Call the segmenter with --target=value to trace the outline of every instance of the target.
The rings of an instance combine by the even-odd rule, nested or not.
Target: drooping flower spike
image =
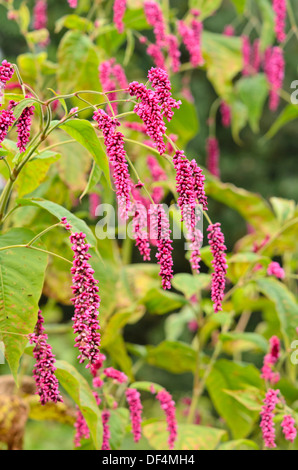
[[[289,441],[293,443],[295,440],[297,436],[297,430],[295,420],[291,415],[285,415],[281,424],[282,429],[286,440]]]
[[[156,396],[156,397],[160,403],[161,407],[165,413],[168,426],[167,427],[169,433],[169,437],[168,441],[170,449],[174,449],[175,443],[177,439],[177,434],[178,426],[177,422],[176,415],[175,403],[170,393],[165,390],[161,390]]]
[[[268,275],[270,276],[274,276],[279,279],[284,279],[286,274],[285,273],[284,269],[282,268],[278,262],[271,262],[268,267],[267,272]]]
[[[208,171],[213,175],[217,177],[220,177],[220,170],[219,166],[220,152],[219,145],[218,141],[216,137],[209,137],[207,141],[207,163],[206,161]]]
[[[262,433],[265,447],[270,448],[276,448],[275,439],[275,430],[273,418],[274,418],[274,413],[276,406],[280,401],[278,395],[280,390],[269,389],[264,400],[264,405],[262,406],[262,410],[260,414],[261,420],[260,426],[262,430]]]
[[[276,37],[279,42],[284,42],[286,38],[285,29],[286,25],[287,7],[286,0],[273,0],[273,8],[275,15],[275,29]]]
[[[111,436],[109,421],[111,414],[109,410],[104,410],[102,413],[103,434],[103,441],[101,450],[110,450],[110,443],[109,443]]]
[[[271,87],[270,92],[269,108],[273,111],[276,111],[279,105],[280,97],[279,92],[282,88],[284,80],[285,74],[285,62],[284,58],[283,51],[280,47],[274,47],[272,48],[268,48],[265,53],[265,58],[264,69],[269,83]]]
[[[55,375],[56,368],[55,365],[55,357],[52,352],[52,348],[48,343],[48,337],[43,326],[44,320],[40,310],[38,313],[38,320],[35,328],[35,332],[29,336],[29,340],[30,344],[34,344],[33,355],[36,361],[33,372],[36,385],[36,391],[40,398],[40,403],[44,405],[49,402],[57,403],[63,401],[59,391],[59,385],[58,380]]]
[[[169,79],[168,74],[165,70],[156,68],[151,68],[148,73],[148,78],[150,82],[156,93],[158,101],[163,111],[162,113],[170,122],[174,115],[173,109],[179,109],[181,105],[181,100],[177,101],[172,97],[171,88],[171,83]]]
[[[12,66],[7,60],[3,60],[2,63],[1,65],[0,63],[0,83],[3,82],[1,83],[5,86],[7,82],[11,79],[14,73],[14,70]]]
[[[22,113],[17,122],[17,131],[18,137],[17,146],[19,149],[20,153],[24,153],[26,151],[26,147],[30,139],[31,126],[32,122],[32,118],[34,114],[35,108],[34,106],[29,106],[24,109]],[[9,109],[13,109],[17,104],[16,102],[10,100]],[[25,97],[28,98],[28,96]]]
[[[132,433],[134,437],[134,441],[137,443],[140,440],[141,436],[142,411],[143,409],[140,398],[140,394],[137,390],[129,387],[126,391],[126,398],[129,406],[131,423],[132,423]]]
[[[166,37],[166,27],[163,15],[161,8],[157,2],[153,0],[145,0],[144,7],[145,14],[147,21],[153,28],[156,40],[156,45],[161,48],[164,44]]]
[[[226,254],[225,255],[226,249],[224,236],[221,230],[221,223],[215,223],[217,224],[210,225],[207,230],[209,232],[208,239],[211,250],[213,257],[212,266],[213,264],[214,271],[212,274],[212,282],[211,295],[214,306],[215,313],[222,311],[222,302],[224,297],[224,293],[226,280],[227,267]]]
[[[37,30],[43,29],[47,27],[48,16],[47,15],[47,1],[45,0],[36,0],[36,2],[34,8],[34,14],[33,27],[36,31]]]
[[[149,240],[149,236],[147,230],[147,211],[145,206],[140,202],[136,201],[135,205],[135,209],[133,219],[133,235],[136,241],[136,245],[144,261],[150,261],[151,257],[150,255],[151,251]]]
[[[2,148],[1,144],[7,136],[9,128],[12,126],[15,120],[12,110],[8,109],[8,110],[3,109],[0,113],[0,148]]]
[[[280,379],[280,374],[273,371],[273,367],[277,362],[280,356],[280,340],[275,335],[269,341],[270,345],[270,349],[269,353],[265,355],[264,360],[263,366],[261,370],[261,377],[268,382],[273,385],[277,383]]]
[[[124,373],[117,370],[112,367],[110,367],[105,369],[104,368],[103,372],[106,377],[111,378],[120,384],[127,382],[128,378]]]
[[[117,30],[120,34],[124,32],[124,25],[123,20],[126,10],[127,5],[127,1],[125,0],[116,0],[114,1],[113,10],[114,15],[113,19]]]

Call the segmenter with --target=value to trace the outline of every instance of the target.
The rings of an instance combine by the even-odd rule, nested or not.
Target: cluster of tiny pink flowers
[[[77,408],[75,427],[75,431],[74,445],[76,448],[80,447],[82,438],[83,439],[89,439],[90,437],[90,432],[84,417],[82,413],[78,407]]]
[[[142,411],[143,409],[140,398],[140,393],[135,389],[130,388],[126,390],[126,398],[129,406],[130,412],[130,417],[132,425],[132,433],[134,437],[134,441],[137,442],[140,440],[141,436]]]
[[[273,8],[275,15],[275,29],[276,37],[279,42],[283,42],[286,38],[285,29],[286,25],[286,21],[287,9],[286,0],[273,0]]]
[[[232,25],[229,25],[225,26],[223,33],[226,36],[230,37],[235,35],[235,29]]]
[[[94,192],[89,195],[89,213],[91,218],[97,217],[96,216],[96,210],[100,203],[100,197],[96,192],[95,194]]]
[[[167,216],[162,205],[157,205],[150,208],[151,229],[153,236],[154,240],[156,240],[157,248],[157,252],[156,257],[160,266],[160,272],[159,274],[162,279],[162,285],[163,289],[171,289],[171,280],[173,276],[173,264],[172,253],[173,249],[172,245],[172,241],[170,238],[171,231],[169,221]]]
[[[4,60],[0,66],[0,82],[1,82],[5,85],[12,77],[14,73],[14,70],[11,64],[5,60]]]
[[[265,53],[265,60],[264,69],[269,83],[271,88],[270,93],[269,107],[271,111],[276,111],[278,107],[280,99],[279,92],[282,88],[284,80],[285,74],[285,62],[283,54],[283,50],[279,47],[274,47],[272,48],[268,48]]]
[[[270,345],[270,349],[269,353],[265,355],[264,359],[264,363],[261,372],[261,377],[265,380],[272,384],[276,384],[280,378],[280,374],[272,370],[273,367],[277,362],[280,356],[280,341],[275,335],[269,341]]]
[[[101,450],[110,450],[110,445],[109,443],[111,435],[110,430],[109,421],[111,414],[109,410],[104,410],[102,413],[103,434],[103,441]]]
[[[3,142],[7,135],[9,129],[13,124],[15,120],[12,110],[8,109],[8,110],[3,109],[0,113],[0,148],[2,147],[1,144]]]
[[[35,106],[29,106],[24,109],[21,115],[18,120],[17,125],[17,131],[18,137],[17,146],[22,154],[26,150],[26,146],[30,139],[31,126],[32,122],[32,117],[34,114]],[[13,109],[17,104],[16,102],[10,100],[9,109]]]
[[[128,378],[127,377],[124,373],[117,370],[112,367],[111,367],[104,369],[103,372],[105,376],[112,379],[121,384],[127,382]]]
[[[227,128],[230,127],[231,123],[231,109],[229,105],[224,101],[222,101],[220,109],[221,111],[222,118],[222,122],[223,126]]]
[[[270,448],[276,448],[275,439],[275,430],[273,418],[274,418],[274,411],[276,406],[280,401],[278,395],[280,390],[269,389],[264,400],[264,405],[262,406],[262,410],[260,414],[261,420],[260,426],[262,430],[263,439],[264,441],[265,447]]]
[[[98,123],[99,129],[101,129],[103,133],[105,145],[107,149],[107,153],[109,157],[110,163],[113,169],[113,174],[115,182],[116,190],[121,217],[126,219],[131,208],[130,193],[130,178],[124,145],[124,135],[120,132],[116,132],[116,127],[120,125],[119,121],[108,116],[103,110],[100,109],[94,113],[93,119]]]
[[[224,236],[221,230],[221,224],[219,223],[208,226],[208,239],[212,254],[213,254],[213,259],[212,263],[214,270],[212,274],[212,284],[211,295],[214,305],[214,309],[215,313],[222,310],[222,303],[224,296],[226,274],[227,272],[227,265],[225,252],[227,248],[226,249],[225,243]]]
[[[37,0],[35,4],[34,11],[33,27],[35,30],[39,30],[45,28],[46,28],[48,19],[47,16],[47,2],[44,0]]]
[[[124,29],[124,25],[123,20],[126,10],[127,5],[127,1],[125,0],[115,0],[114,2],[113,9],[114,15],[113,19],[117,30],[119,33],[123,33]]]
[[[151,251],[150,247],[149,238],[147,230],[147,213],[146,209],[143,204],[137,201],[135,204],[135,210],[133,220],[133,235],[136,241],[136,245],[144,261],[150,261],[151,257],[150,256]]]
[[[248,76],[256,74],[259,70],[261,65],[262,57],[260,51],[260,40],[256,39],[252,45],[251,45],[249,37],[243,35],[242,40],[242,46],[243,66],[243,70],[242,72],[244,76]]]
[[[35,332],[29,336],[30,344],[34,344],[33,355],[36,361],[33,372],[36,385],[36,391],[40,398],[40,403],[44,405],[49,402],[62,402],[62,398],[59,392],[59,384],[55,374],[56,369],[55,364],[55,356],[53,355],[51,346],[47,343],[48,337],[44,332],[45,331],[43,326],[44,320],[40,310],[38,313],[38,320],[35,328]]]
[[[159,5],[155,1],[149,0],[145,0],[144,9],[147,21],[153,28],[156,39],[156,45],[160,47],[163,46],[166,36],[166,29],[162,11]]]
[[[207,141],[207,168],[210,173],[215,176],[218,177],[220,176],[219,161],[220,157],[220,153],[218,141],[215,137],[209,137]]]
[[[205,177],[203,174],[202,170],[197,164],[195,160],[194,159],[191,161],[191,165],[193,174],[194,184],[194,188],[195,196],[199,203],[200,204],[201,204],[204,211],[208,211],[208,202],[204,187]]]
[[[178,202],[178,206],[180,207],[182,215],[182,221],[185,221],[188,231],[192,231],[195,225],[195,218],[194,216],[196,200],[195,196],[194,185],[193,173],[191,165],[188,159],[187,159],[182,151],[177,151],[173,157],[173,161],[176,172],[176,188],[179,195]]]
[[[78,2],[78,0],[68,0],[69,6],[74,9],[77,8]]]
[[[87,359],[89,362],[88,367],[97,362],[99,353],[100,341],[100,335],[98,331],[100,329],[98,317],[99,313],[98,311],[100,304],[100,298],[98,294],[99,289],[97,285],[99,283],[94,278],[94,271],[88,261],[91,256],[88,252],[90,246],[86,241],[86,235],[82,233],[72,233],[70,239],[74,253],[74,257],[73,266],[71,270],[73,283],[72,287],[74,298],[71,299],[75,307],[75,313],[73,319],[74,323],[73,327],[74,331],[77,335],[75,343],[75,347],[79,349],[80,353],[78,358],[82,364]]]
[[[172,398],[171,394],[165,390],[161,390],[156,396],[166,416],[168,427],[167,427],[169,434],[169,438],[168,442],[171,450],[174,449],[175,443],[177,439],[177,431],[178,427],[176,418],[176,414],[175,403]]]
[[[180,57],[181,57],[181,53],[179,49],[179,42],[176,36],[172,34],[168,34],[166,38],[166,44],[167,42],[169,56],[171,60],[171,68],[174,73],[175,73],[179,72],[181,64]]]
[[[295,423],[295,419],[290,415],[285,415],[281,424],[282,429],[286,440],[293,443],[297,436],[297,429]]]
[[[157,95],[154,90],[147,89],[144,84],[136,82],[129,83],[129,92],[131,96],[134,96],[141,101],[135,106],[134,111],[144,123],[146,127],[146,133],[154,142],[158,151],[161,155],[164,154],[166,149],[163,137],[166,132],[166,128],[163,119],[161,106],[160,107]]]
[[[178,23],[178,31],[182,39],[185,46],[189,53],[190,57],[190,61],[193,67],[204,65],[204,61],[201,50],[201,37],[203,28],[203,24],[196,17],[192,19],[190,28],[182,19]]]
[[[278,262],[271,262],[268,267],[267,272],[268,275],[270,276],[274,276],[279,279],[284,279],[285,277],[285,272]]]
[[[181,105],[181,101],[177,101],[172,97],[171,90],[171,83],[168,76],[168,73],[164,70],[160,68],[151,68],[148,73],[148,78],[154,89],[156,93],[158,101],[163,111],[162,114],[166,117],[168,121],[171,121],[174,115],[173,109],[179,109]]]
[[[156,67],[163,69],[167,68],[166,67],[165,63],[165,59],[162,51],[160,47],[156,44],[150,44],[147,49],[147,54],[152,58],[154,63]]]

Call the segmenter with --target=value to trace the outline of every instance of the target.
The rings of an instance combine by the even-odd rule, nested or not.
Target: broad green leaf
[[[222,0],[189,0],[189,7],[191,8],[198,9],[200,12],[200,20],[202,20],[213,14],[216,10],[218,10],[222,3]]]
[[[175,450],[215,450],[220,442],[226,436],[226,431],[210,427],[192,425],[180,424],[178,427],[178,437],[175,446]],[[169,450],[168,441],[168,432],[166,423],[160,422],[147,424],[143,428],[143,433],[153,448],[157,450]]]
[[[42,29],[31,31],[27,33],[26,33],[25,37],[29,44],[31,49],[32,49],[34,45],[38,45],[43,44],[48,42],[49,38],[49,32],[46,28],[42,28]]]
[[[211,277],[206,274],[201,274],[198,276],[194,276],[190,274],[186,273],[181,273],[174,275],[172,282],[173,287],[177,290],[183,293],[187,297],[185,298],[190,298],[194,295],[200,293],[201,290],[205,288],[209,285],[211,281]]]
[[[25,35],[28,30],[28,28],[30,24],[30,12],[28,6],[24,3],[26,2],[22,2],[18,11],[18,15],[21,33]]]
[[[117,336],[121,334],[121,330],[123,329],[125,325],[131,322],[135,322],[141,318],[145,313],[143,308],[138,309],[133,305],[130,309],[119,312],[113,315],[103,330],[102,340],[101,342],[103,349],[109,344],[113,343],[117,338]]]
[[[47,264],[47,255],[34,249],[24,248],[10,248],[0,252],[0,335],[5,346],[5,355],[16,382],[19,362],[28,341],[27,335],[33,332],[37,320],[38,304],[42,291],[45,271]],[[10,231],[4,235],[0,236],[0,247],[3,247],[28,243],[35,235],[32,231],[25,229],[19,229],[17,228]]]
[[[126,427],[128,423],[129,417],[129,413],[128,409],[124,408],[119,408],[116,410],[111,410],[110,413],[111,413],[109,421],[109,425],[111,436],[109,442],[111,450],[118,450],[121,446],[125,436],[126,432]]]
[[[203,34],[202,48],[204,57],[206,62],[207,75],[218,94],[227,101],[229,102],[233,92],[233,86],[232,81],[237,74],[243,69],[243,61],[241,51],[241,38],[229,37],[205,31]]]
[[[248,121],[248,110],[244,103],[238,99],[234,99],[232,102],[231,108],[232,112],[232,120],[231,125],[233,138],[239,145],[242,143],[239,135],[240,135],[241,130],[245,127]]]
[[[87,120],[75,119],[76,120],[71,120],[59,127],[64,130],[72,137],[81,144],[90,152],[99,168],[102,170],[105,176],[106,180],[110,183],[110,179],[109,164],[107,157],[100,143],[97,135],[91,123]]]
[[[263,391],[255,387],[249,387],[245,390],[222,390],[226,393],[248,409],[248,410],[260,412],[263,404],[264,395]]]
[[[26,98],[17,104],[15,108],[13,109],[13,113],[16,120],[18,120],[25,108],[26,108],[35,104],[36,102],[37,101],[33,98]]]
[[[56,364],[57,369],[55,373],[59,381],[63,387],[80,409],[86,421],[96,449],[101,449],[102,441],[102,425],[101,414],[94,397],[92,391],[84,377],[80,375],[78,371],[71,365],[64,361],[57,361]]]
[[[256,284],[259,290],[274,303],[281,327],[282,332],[287,349],[293,340],[297,338],[297,334],[296,330],[297,326],[298,310],[298,306],[294,296],[283,283],[280,282],[276,279],[271,277],[257,280]]]
[[[208,177],[205,187],[208,195],[240,213],[240,215],[258,230],[267,231],[270,226],[271,231],[275,226],[276,220],[272,211],[267,201],[258,194],[253,193],[229,183],[223,183],[208,176]]]
[[[97,49],[89,37],[83,34],[79,31],[68,31],[62,39],[58,49],[58,60],[59,64],[58,73],[58,81],[59,91],[62,93],[73,93],[74,91],[87,90],[101,91],[98,75],[99,58]],[[90,94],[88,99],[92,100],[93,98]],[[98,103],[98,95],[95,99]]]
[[[272,197],[271,199],[270,197],[270,202],[279,221],[282,226],[287,220],[292,219],[295,215],[296,204],[294,200],[282,199],[283,198]]]
[[[268,345],[264,337],[256,333],[245,332],[245,333],[232,332],[230,333],[221,334],[220,338],[223,342],[225,351],[230,353],[232,355],[237,352],[248,351],[255,349],[261,350],[264,353],[266,353],[268,349]]]
[[[235,450],[239,451],[244,450],[260,450],[259,446],[254,442],[250,440],[242,439],[238,439],[240,440],[231,441],[224,443],[219,446],[218,450],[223,451],[228,451]]]
[[[80,219],[63,207],[51,201],[46,200],[41,198],[25,198],[23,199],[19,199],[16,201],[18,205],[25,206],[36,206],[41,208],[47,211],[53,215],[60,220],[64,217],[66,217],[68,221],[72,226],[74,231],[80,232],[84,232],[87,236],[87,240],[90,245],[94,247],[98,244],[92,232],[83,220]]]
[[[182,296],[171,292],[167,292],[161,289],[153,288],[146,295],[140,302],[140,303],[144,304],[146,308],[151,314],[162,315],[181,308],[183,305],[187,304],[187,300]]]
[[[196,353],[193,348],[185,343],[169,341],[164,341],[157,346],[147,346],[147,352],[148,354],[146,360],[149,364],[166,370],[170,372],[178,374],[195,370],[196,362]]]
[[[26,164],[16,181],[16,187],[18,192],[18,196],[21,197],[34,191],[45,179],[49,169],[51,165],[57,161],[62,155],[49,151],[44,152],[36,156]]]
[[[265,137],[269,139],[275,136],[280,129],[288,123],[294,120],[298,119],[298,107],[297,105],[289,104],[283,110],[279,116],[273,124],[267,133]]]
[[[239,14],[243,14],[245,10],[246,4],[246,0],[231,0],[234,5],[236,9]]]
[[[245,438],[251,431],[255,423],[259,416],[257,412],[249,410],[243,405],[227,394],[226,391],[240,390],[244,390],[252,386],[262,390],[263,384],[259,371],[252,365],[243,365],[235,363],[231,361],[223,360],[219,360],[214,365],[210,375],[207,380],[207,386],[208,392],[215,407],[220,416],[225,420],[232,433],[234,439],[238,439]]]
[[[74,14],[70,14],[62,17],[57,21],[56,22],[55,29],[55,33],[59,33],[64,27],[68,29],[81,31],[86,32],[92,31],[94,27],[92,22],[86,18],[78,16],[79,15]]]
[[[177,341],[184,331],[186,326],[191,320],[195,320],[195,315],[193,309],[187,306],[180,311],[176,314],[172,314],[168,316],[165,322],[165,330],[166,340],[173,341]]]
[[[248,119],[251,127],[254,133],[259,132],[259,124],[263,109],[268,93],[268,85],[267,80],[264,74],[258,74],[251,77],[247,77],[240,79],[237,83],[236,90],[240,98],[245,105],[248,111]]]
[[[38,54],[27,53],[19,55],[17,59],[17,64],[22,78],[24,82],[32,86],[36,86],[36,81],[38,80],[39,72],[40,68],[47,58],[47,52],[42,52]]]
[[[127,376],[128,376],[131,381],[134,381],[134,377],[132,369],[133,364],[131,359],[127,352],[127,348],[122,336],[118,335],[114,342],[105,347],[112,359]]]

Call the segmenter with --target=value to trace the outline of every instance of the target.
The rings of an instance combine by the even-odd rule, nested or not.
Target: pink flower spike
[[[191,164],[192,171],[192,175],[194,179],[194,186],[195,196],[198,202],[202,207],[203,211],[208,211],[208,202],[204,187],[205,177],[203,174],[202,169],[197,165],[196,160],[193,159],[190,164]]]
[[[221,108],[222,122],[223,126],[227,128],[230,127],[231,123],[231,109],[229,105],[225,102],[223,101],[221,104]]]
[[[128,378],[127,377],[124,373],[117,370],[112,367],[110,367],[105,369],[104,369],[103,373],[107,376],[105,377],[111,378],[115,380],[119,383],[121,384],[127,382]]]
[[[283,51],[280,47],[274,47],[272,48],[268,48],[265,53],[265,60],[264,69],[269,83],[271,88],[270,93],[269,107],[271,111],[276,111],[279,105],[280,99],[279,92],[282,88],[284,80],[285,74],[285,62],[284,58]]]
[[[162,205],[156,205],[150,207],[150,225],[152,234],[151,238],[156,240],[157,246],[157,252],[156,257],[160,266],[160,272],[159,274],[162,279],[162,285],[163,289],[171,289],[171,280],[173,277],[173,264],[172,253],[173,249],[172,245],[172,241],[170,238],[171,231],[169,221],[167,216]]]
[[[284,42],[286,38],[285,30],[286,26],[287,7],[286,0],[273,0],[273,8],[275,15],[275,29],[276,37],[279,42]]]
[[[174,73],[178,73],[180,69],[181,63],[180,56],[181,58],[181,53],[179,49],[179,42],[176,36],[172,34],[170,34],[166,36],[166,41],[168,48],[168,53],[171,60],[171,68]]]
[[[3,60],[2,63],[1,65],[0,63],[0,82],[1,82],[5,85],[12,77],[14,73],[14,70],[12,66],[7,60]]]
[[[31,106],[24,109],[22,113],[17,122],[17,129],[18,139],[17,146],[19,149],[20,153],[24,153],[26,150],[26,146],[30,139],[31,126],[32,122],[32,116],[34,115],[35,107]],[[10,101],[9,108],[12,109],[18,104],[14,101]],[[25,97],[28,98],[28,96]]]
[[[140,397],[140,393],[135,389],[130,388],[126,390],[126,396],[130,411],[130,417],[132,425],[132,433],[134,437],[134,441],[137,442],[140,440],[142,432],[141,428],[142,418],[142,413],[143,407],[141,403]]]
[[[74,441],[74,447],[79,448],[81,444],[81,440],[84,439],[89,439],[90,437],[90,432],[84,417],[83,417],[82,413],[78,407],[76,407],[77,412],[76,417],[76,421],[74,426],[76,431]]]
[[[175,403],[172,398],[171,394],[165,390],[161,390],[156,396],[166,416],[168,427],[167,427],[169,434],[169,438],[168,442],[171,450],[174,449],[175,443],[177,439],[177,431],[178,427],[176,417]]]
[[[166,36],[166,27],[161,8],[158,3],[153,0],[145,0],[144,6],[145,14],[147,21],[153,28],[156,39],[156,46],[163,47]]]
[[[220,176],[219,161],[220,157],[220,153],[218,141],[215,137],[209,137],[207,141],[207,168],[210,173],[215,176],[219,178]]]
[[[103,435],[103,437],[102,450],[110,450],[110,446],[109,441],[111,436],[109,424],[110,415],[111,415],[110,411],[106,410],[102,412]]]
[[[210,225],[207,230],[209,232],[208,237],[209,244],[213,255],[213,259],[212,263],[214,270],[212,274],[212,285],[211,294],[212,300],[214,304],[214,309],[215,313],[222,311],[222,303],[224,296],[225,285],[226,281],[225,277],[227,272],[226,251],[224,236],[222,232],[220,223],[215,223],[217,224]]]
[[[281,424],[282,429],[285,436],[285,439],[293,443],[295,440],[297,436],[297,429],[295,425],[295,419],[290,415],[285,415]]]
[[[265,447],[270,448],[276,448],[275,439],[275,431],[273,419],[274,417],[274,411],[276,406],[280,401],[278,395],[280,390],[269,389],[264,400],[264,405],[262,406],[262,410],[260,414],[261,420],[260,426],[262,430],[263,438]]]
[[[146,208],[142,203],[137,201],[135,204],[135,208],[133,220],[133,235],[136,241],[136,245],[139,250],[140,254],[143,258],[144,261],[150,261],[151,257],[150,258],[151,248],[150,250],[149,236],[147,230],[147,212]]]
[[[44,332],[45,331],[43,326],[44,320],[40,310],[38,313],[38,319],[35,330],[29,337],[30,344],[35,344],[33,351],[33,355],[36,361],[35,366],[33,370],[37,393],[40,398],[40,403],[44,405],[49,402],[57,403],[63,401],[59,391],[59,385],[58,380],[55,375],[56,368],[55,365],[55,356],[53,355],[51,346],[47,343],[48,337]]]
[[[125,0],[115,0],[114,3],[113,8],[114,16],[113,20],[117,30],[120,34],[124,32],[124,25],[123,20],[126,10],[127,5],[127,1]]]
[[[87,368],[97,363],[100,353],[99,349],[100,345],[100,336],[99,331],[100,327],[98,317],[99,313],[98,311],[100,304],[100,298],[98,294],[99,289],[97,285],[98,281],[94,279],[94,271],[88,261],[91,256],[88,252],[90,245],[85,242],[86,235],[82,233],[72,233],[70,239],[74,253],[73,267],[71,269],[73,284],[72,288],[74,296],[72,299],[75,309],[75,313],[73,317],[73,326],[74,332],[77,336],[75,341],[75,345],[79,350],[80,353],[78,357],[81,363],[88,361]]]
[[[2,148],[1,142],[2,143],[3,142],[7,135],[9,129],[13,124],[15,120],[13,113],[10,109],[6,110],[5,109],[0,112],[0,148]]]
[[[166,120],[171,121],[174,115],[173,109],[179,109],[181,105],[181,101],[177,101],[172,97],[171,90],[171,84],[169,79],[168,74],[165,70],[156,68],[151,68],[148,73],[148,78],[154,89],[156,93],[158,101],[163,110],[163,115],[168,119]]]
[[[162,51],[159,46],[155,44],[152,44],[148,46],[147,50],[147,54],[152,58],[154,63],[156,67],[163,69],[167,68],[166,67],[165,62],[165,58]]]
[[[33,14],[34,12],[33,29],[38,30],[46,28],[48,19],[47,14],[47,1],[45,0],[36,0],[36,1],[35,5]]]
[[[77,8],[78,4],[78,0],[68,0],[69,6],[74,9]]]
[[[271,262],[269,266],[268,265],[267,274],[270,276],[274,276],[279,279],[284,279],[285,277],[285,272],[278,262]]]
[[[225,26],[223,33],[226,36],[230,37],[235,35],[235,29],[232,25],[229,25]]]

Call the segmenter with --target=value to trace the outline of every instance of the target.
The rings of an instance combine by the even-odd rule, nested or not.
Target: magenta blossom
[[[5,60],[4,60],[0,66],[0,83],[4,84],[5,85],[12,77],[14,73],[14,70],[11,64]]]
[[[224,127],[228,128],[231,124],[231,109],[229,105],[226,102],[222,101],[221,106],[222,123]]]
[[[59,385],[58,380],[55,375],[56,368],[55,365],[55,356],[53,355],[51,346],[47,343],[48,337],[44,332],[45,330],[43,326],[44,320],[40,310],[38,313],[38,320],[35,328],[35,332],[29,336],[30,344],[34,344],[33,355],[36,361],[33,372],[36,385],[36,391],[40,398],[40,403],[44,405],[49,402],[53,402],[55,403],[63,401],[59,391]]]
[[[270,340],[270,349],[269,353],[265,355],[264,359],[264,363],[261,372],[261,377],[268,382],[272,384],[276,384],[280,379],[280,374],[272,370],[274,365],[276,364],[280,356],[280,340],[274,335]]]
[[[160,105],[163,110],[163,114],[170,122],[174,115],[173,109],[179,109],[181,105],[181,101],[177,101],[172,97],[171,90],[171,84],[168,75],[168,73],[164,70],[156,68],[151,68],[148,73],[148,78],[154,89],[156,93],[158,101]]]
[[[175,73],[179,72],[181,64],[181,53],[179,49],[179,42],[176,36],[172,34],[170,34],[166,36],[166,41],[168,48],[168,53],[171,60],[171,68],[174,73]]]
[[[217,177],[220,177],[219,161],[220,157],[220,153],[218,141],[215,137],[209,137],[207,141],[207,167],[209,172],[213,175]]]
[[[39,30],[47,27],[47,23],[48,19],[47,14],[47,1],[45,0],[37,0],[35,4],[34,10],[34,14],[33,27],[35,30]]]
[[[163,47],[166,36],[166,27],[161,8],[158,3],[153,0],[145,0],[144,4],[144,8],[147,21],[153,28],[154,33],[156,38],[156,46]]]
[[[297,434],[297,429],[295,423],[295,419],[290,415],[285,415],[281,424],[282,429],[285,436],[285,439],[293,443],[296,438]]]
[[[156,396],[159,401],[162,408],[166,416],[168,426],[167,428],[169,432],[169,438],[168,442],[171,450],[174,449],[175,443],[177,439],[177,431],[178,427],[176,417],[175,403],[172,398],[171,394],[165,390],[161,390]]]
[[[212,287],[211,294],[214,305],[214,309],[215,313],[222,310],[222,302],[224,297],[224,293],[226,280],[227,267],[226,256],[226,249],[224,236],[221,230],[221,223],[215,223],[217,224],[210,225],[207,230],[209,232],[208,239],[211,250],[213,257],[212,266],[213,264],[214,271],[212,274]]]
[[[110,450],[110,446],[109,441],[111,436],[109,424],[109,420],[111,415],[110,411],[106,410],[102,412],[103,435],[103,437],[102,450]]]
[[[276,37],[279,42],[284,42],[286,38],[285,29],[286,25],[287,7],[286,0],[273,0],[273,8],[275,15],[275,29]]]
[[[284,279],[285,277],[285,272],[278,262],[271,262],[268,267],[267,272],[268,275],[270,276],[274,276],[279,279]]]
[[[126,398],[129,405],[131,422],[132,424],[132,432],[134,437],[134,441],[137,442],[140,440],[141,436],[142,411],[143,409],[140,398],[140,393],[135,389],[130,388],[126,390]]]
[[[112,367],[110,367],[103,370],[103,372],[106,377],[114,379],[117,382],[121,384],[127,382],[128,378],[127,377],[124,373],[117,370]]]
[[[31,126],[32,122],[32,117],[34,114],[35,106],[29,106],[24,109],[22,113],[17,122],[17,131],[18,137],[17,146],[21,152],[19,153],[24,153],[26,150],[26,146],[30,139]],[[18,104],[14,101],[10,101],[9,108],[12,109]]]
[[[77,8],[78,2],[78,0],[68,0],[69,6],[74,9]]]
[[[279,105],[280,98],[279,93],[282,88],[284,80],[285,74],[285,62],[284,58],[283,51],[280,47],[274,47],[272,48],[268,48],[265,53],[265,60],[264,69],[269,83],[271,88],[270,93],[269,107],[271,111],[276,111]]]
[[[84,439],[89,439],[90,437],[90,432],[84,417],[82,413],[78,407],[76,407],[77,411],[76,416],[75,429],[76,431],[74,441],[74,447],[79,448],[81,444],[81,440]]]
[[[276,405],[280,402],[278,395],[280,390],[269,389],[264,400],[264,405],[262,406],[262,410],[260,414],[261,420],[260,426],[262,430],[263,439],[264,441],[265,447],[270,448],[276,448],[275,439],[275,431],[273,417],[274,419],[274,413]]]
[[[115,0],[114,2],[113,9],[114,15],[113,19],[117,30],[120,34],[124,32],[124,25],[123,20],[126,10],[127,5],[127,1],[125,0]]]
[[[7,135],[9,129],[13,124],[15,120],[13,113],[10,109],[6,110],[5,109],[0,112],[0,148],[2,147],[1,144],[3,142]]]
[[[151,252],[149,240],[149,236],[147,230],[147,211],[143,204],[137,201],[135,204],[135,209],[133,219],[133,235],[136,241],[136,245],[139,250],[140,254],[143,258],[144,261],[150,261],[150,254]]]

